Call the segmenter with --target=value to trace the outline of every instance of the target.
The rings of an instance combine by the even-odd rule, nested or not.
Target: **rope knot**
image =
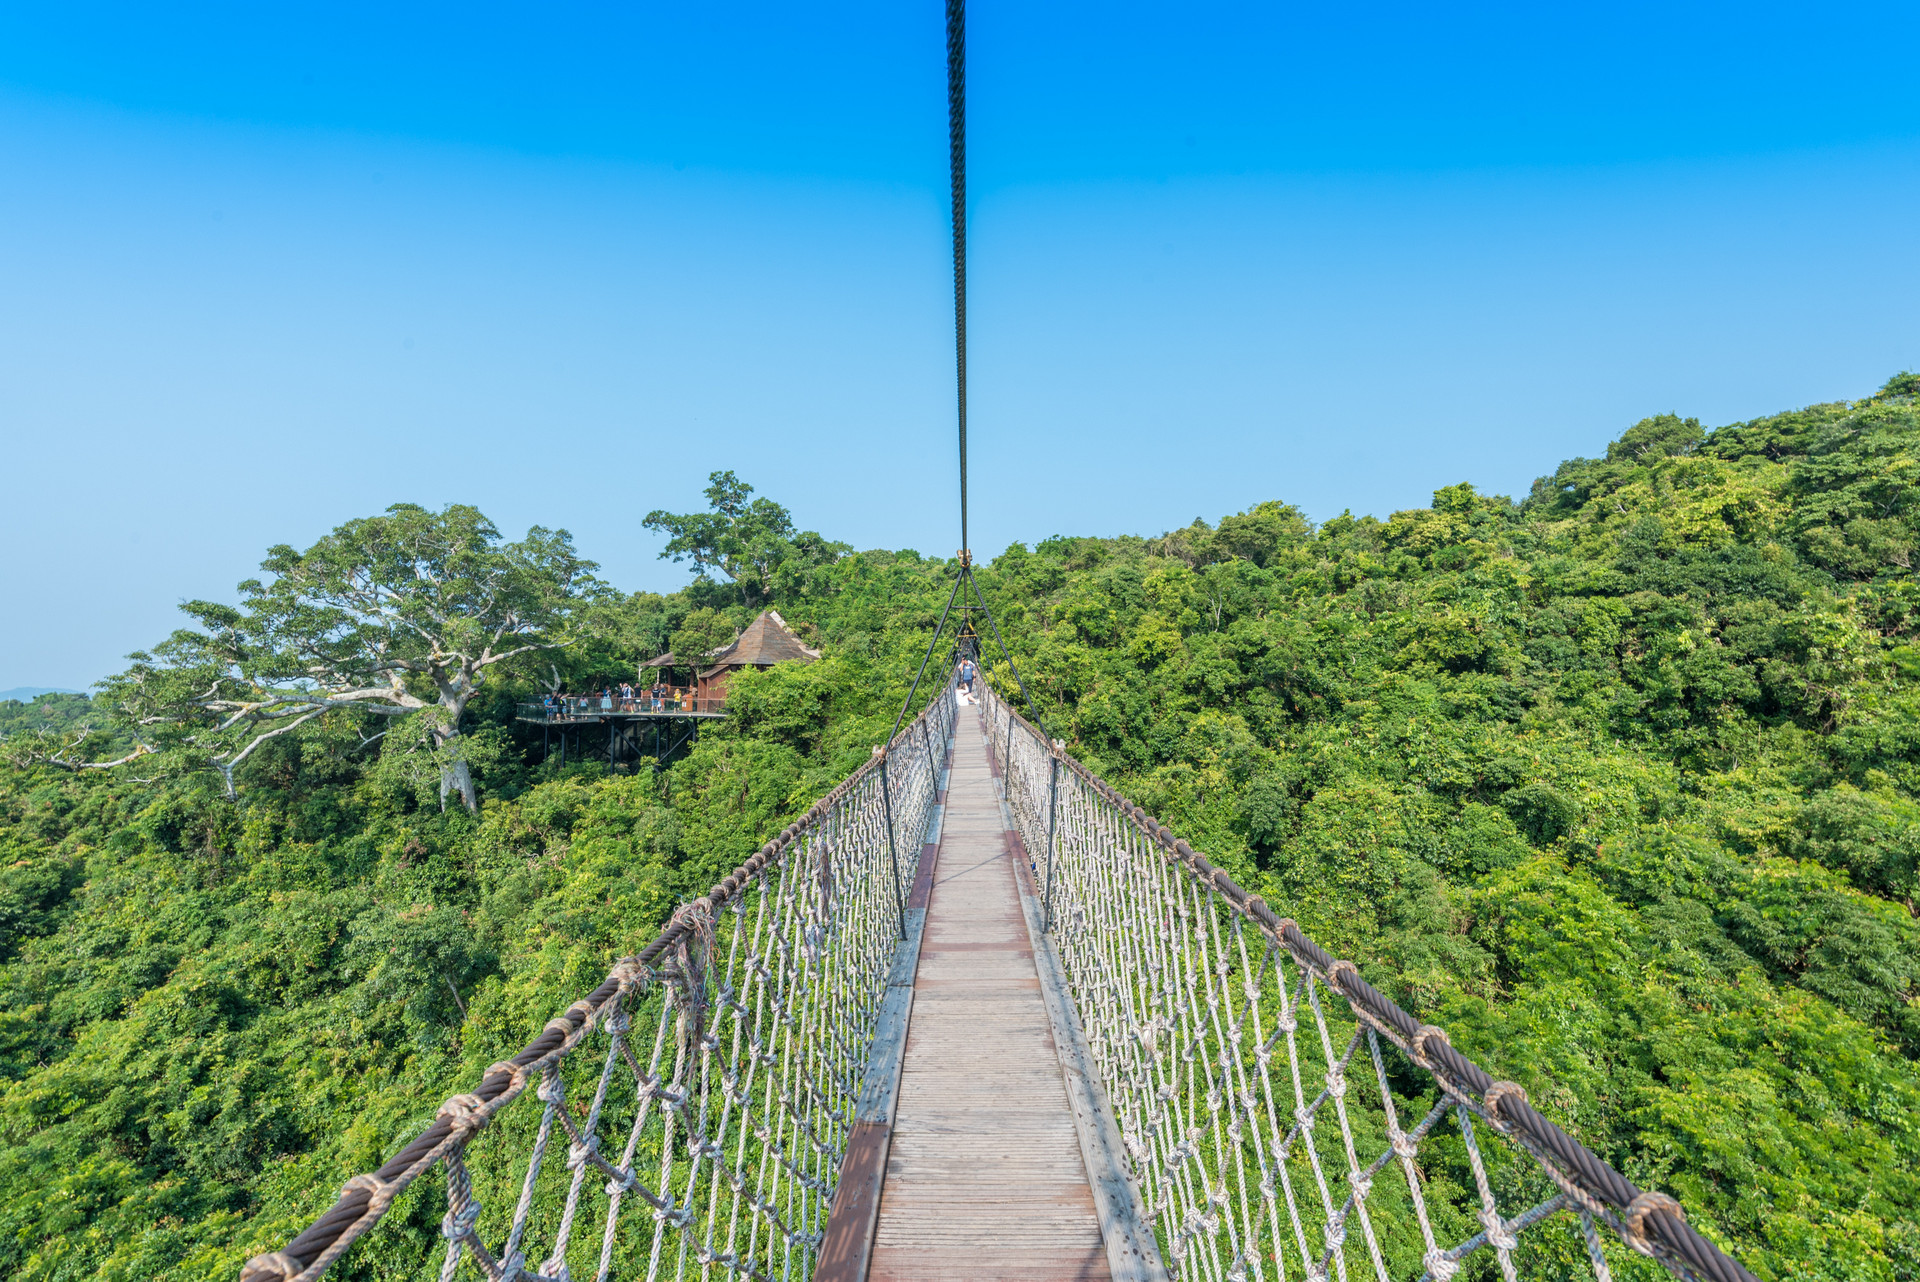
[[[1513,1100],[1522,1103],[1528,1102],[1527,1092],[1519,1085],[1510,1081],[1496,1081],[1486,1091],[1483,1105],[1486,1116],[1497,1123],[1505,1124],[1508,1119],[1502,1114],[1508,1100]]]
[[[637,957],[628,956],[615,963],[608,975],[618,981],[622,992],[628,990],[638,981],[643,981],[648,975],[648,968],[643,965]]]
[[[1507,1251],[1513,1250],[1517,1245],[1517,1238],[1494,1208],[1483,1208],[1479,1213],[1479,1219],[1486,1231],[1488,1242],[1498,1250]]]
[[[504,1072],[510,1079],[509,1090],[517,1090],[523,1082],[526,1070],[520,1066],[510,1061],[496,1061],[488,1066],[482,1074],[482,1082]]]
[[[1446,1282],[1457,1274],[1461,1267],[1460,1262],[1437,1250],[1431,1250],[1426,1253],[1424,1262],[1430,1277],[1436,1282]]]
[[[255,1256],[249,1259],[243,1268],[240,1282],[290,1282],[306,1268],[301,1262],[284,1252],[274,1252]]]
[[[456,1209],[450,1208],[443,1218],[440,1231],[443,1237],[450,1241],[460,1240],[472,1235],[472,1228],[480,1213],[481,1207],[477,1199],[468,1198]]]
[[[356,1191],[366,1191],[369,1195],[370,1202],[388,1189],[388,1184],[373,1174],[357,1174],[346,1180],[341,1189],[341,1196],[344,1197]]]
[[[1430,1040],[1436,1039],[1450,1048],[1451,1044],[1449,1036],[1444,1029],[1431,1025],[1421,1025],[1412,1036],[1409,1045],[1415,1059],[1423,1067],[1430,1067],[1429,1054],[1426,1046]]]
[[[457,1135],[468,1136],[476,1132],[486,1124],[486,1117],[482,1114],[487,1104],[476,1094],[462,1094],[451,1098],[441,1105],[436,1116],[450,1120],[452,1131]]]
[[[1328,968],[1327,976],[1325,981],[1328,986],[1345,997],[1345,991],[1341,986],[1339,981],[1341,974],[1350,974],[1356,979],[1361,978],[1356,965],[1349,960],[1341,959],[1333,962]]]
[[[1653,1255],[1653,1246],[1646,1233],[1646,1217],[1653,1212],[1664,1212],[1684,1222],[1684,1210],[1677,1200],[1666,1194],[1650,1191],[1641,1193],[1629,1203],[1624,1216],[1624,1235],[1632,1249],[1644,1255]]]

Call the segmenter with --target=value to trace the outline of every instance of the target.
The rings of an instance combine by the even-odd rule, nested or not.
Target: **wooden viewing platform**
[[[677,750],[697,740],[701,723],[725,718],[725,696],[702,696],[690,689],[661,696],[562,696],[556,706],[543,702],[525,702],[518,706],[516,720],[542,726],[544,751],[549,755],[557,749],[562,765],[571,757],[576,762],[601,761],[609,768],[651,757],[663,765]]]

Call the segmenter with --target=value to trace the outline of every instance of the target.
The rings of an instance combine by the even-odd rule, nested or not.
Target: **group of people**
[[[597,712],[642,712],[667,710],[668,703],[679,697],[681,693],[660,681],[649,687],[637,687],[624,681],[618,688],[604,687],[599,693],[576,696],[550,692],[543,698],[542,707],[549,718],[574,714],[589,714]]]
[[[681,697],[681,692],[661,682],[637,689],[631,683],[623,682],[617,687],[605,687],[597,694],[573,696],[550,692],[543,697],[542,706],[548,718],[604,712],[643,712],[668,710],[667,703]],[[957,675],[958,700],[966,705],[978,702],[975,686],[979,672],[971,657],[962,659]]]

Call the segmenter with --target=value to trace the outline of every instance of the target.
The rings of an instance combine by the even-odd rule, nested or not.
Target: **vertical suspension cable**
[[[946,0],[951,218],[954,292],[961,551],[964,557],[969,550],[967,512],[967,347],[965,123],[965,0]]]

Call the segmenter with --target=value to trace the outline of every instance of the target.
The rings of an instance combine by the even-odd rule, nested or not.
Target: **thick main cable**
[[[965,99],[965,0],[947,0],[947,51],[952,249],[953,257],[961,551],[969,551],[967,514],[967,353],[966,240]]]

